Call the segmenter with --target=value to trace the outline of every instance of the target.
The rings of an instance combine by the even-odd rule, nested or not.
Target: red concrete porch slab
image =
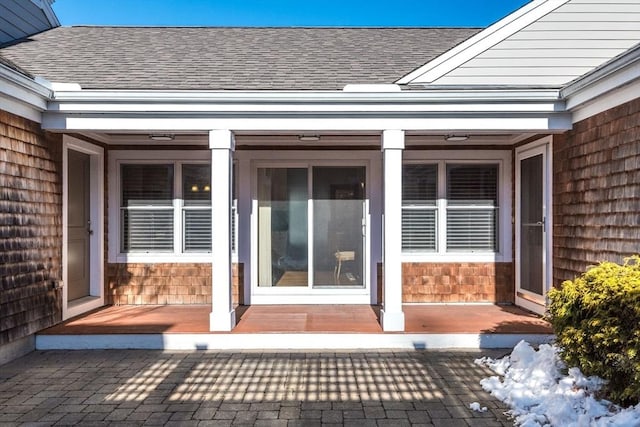
[[[378,308],[365,305],[273,305],[269,306],[241,306],[236,309],[238,322],[232,334],[255,333],[382,333],[378,318]],[[43,335],[139,334],[176,333],[209,333],[209,319],[210,305],[165,305],[161,306],[115,306],[105,307],[62,323],[39,333]],[[489,305],[436,305],[420,306],[408,305],[404,307],[407,333],[440,334],[472,333],[505,334],[552,334],[549,324],[537,316],[516,307]]]

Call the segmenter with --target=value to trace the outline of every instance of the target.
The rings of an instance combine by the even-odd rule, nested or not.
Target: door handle
[[[93,235],[94,232],[93,231],[91,228],[91,221],[89,221],[91,220],[87,221],[87,228],[86,230],[87,232],[90,236]]]

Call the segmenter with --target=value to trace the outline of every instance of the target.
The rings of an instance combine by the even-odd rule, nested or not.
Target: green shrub
[[[637,404],[640,399],[640,255],[625,259],[624,265],[608,262],[591,267],[583,274],[572,281],[565,281],[560,289],[553,289],[550,293],[549,317],[557,337],[557,343],[561,350],[561,354],[568,366],[578,366],[585,375],[596,375],[608,381],[606,392],[607,398],[621,404]]]

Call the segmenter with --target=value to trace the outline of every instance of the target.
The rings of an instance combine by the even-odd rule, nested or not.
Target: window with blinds
[[[462,164],[441,162],[430,164],[407,164],[403,165],[402,188],[402,249],[404,253],[498,252],[498,218],[499,202],[498,198],[499,168],[498,163],[488,164],[468,163]]]
[[[497,251],[498,178],[498,166],[494,164],[466,164],[462,165],[448,164],[446,169],[447,231],[447,251]]]
[[[211,165],[203,163],[174,162],[168,163],[124,163],[120,165],[120,253],[211,253],[212,239]]]
[[[210,252],[212,243],[211,218],[211,169],[210,165],[202,164],[182,164],[183,226],[183,252]]]
[[[121,252],[172,252],[174,248],[173,243],[174,239],[173,176],[174,170],[172,164],[150,164],[140,165],[126,164],[121,166],[121,225]]]
[[[437,246],[437,234],[436,229],[437,219],[437,182],[438,168],[437,164],[427,165],[411,165],[404,165],[402,180],[403,184],[402,213],[402,250],[407,251],[435,251]]]

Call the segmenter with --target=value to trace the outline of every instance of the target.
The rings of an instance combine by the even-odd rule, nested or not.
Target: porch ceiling
[[[284,147],[299,147],[304,149],[346,146],[353,147],[375,147],[380,145],[380,133],[347,131],[335,132],[306,132],[287,131],[268,133],[242,131],[244,132],[235,132],[236,140],[236,146],[240,149],[245,148]],[[445,133],[423,133],[415,131],[406,132],[406,148],[426,146],[460,147],[473,146],[511,146],[537,135],[532,132],[464,132],[452,130]],[[139,132],[135,133],[97,132],[82,132],[75,134],[111,146],[197,146],[208,147],[208,134],[204,132],[199,133],[175,132],[169,130],[165,132]],[[173,139],[165,141],[152,140],[151,135],[170,135]],[[449,141],[445,138],[451,135],[464,136],[469,138],[463,141]],[[300,140],[301,136],[319,137],[319,140]]]

